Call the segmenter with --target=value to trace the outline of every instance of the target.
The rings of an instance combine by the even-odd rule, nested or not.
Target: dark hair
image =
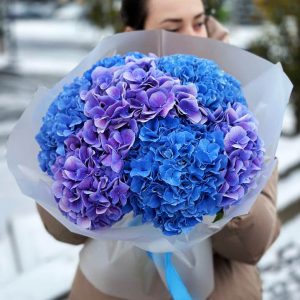
[[[143,30],[144,28],[147,17],[147,0],[122,0],[121,15],[124,25],[132,27],[135,30]]]
[[[143,30],[145,26],[145,24],[148,14],[148,0],[122,0],[121,13],[121,17],[123,22],[125,26],[129,26],[135,30]],[[207,2],[206,0],[202,0],[203,4],[206,9],[207,6]],[[208,11],[206,11],[206,15],[210,15]],[[208,18],[206,18],[205,25],[208,20]]]

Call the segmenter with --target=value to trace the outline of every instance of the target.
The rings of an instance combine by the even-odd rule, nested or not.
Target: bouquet
[[[149,222],[161,229],[165,235],[176,235],[189,230],[202,221],[204,216],[222,217],[224,210],[239,204],[249,189],[254,186],[256,177],[263,165],[264,151],[262,143],[257,133],[258,129],[256,120],[248,108],[239,83],[211,61],[188,55],[172,55],[159,58],[136,53],[116,56],[99,61],[81,77],[77,78],[61,92],[51,105],[45,117],[37,139],[42,150],[39,154],[40,167],[53,178],[52,190],[59,209],[72,222],[84,228],[94,230],[104,227],[110,227],[133,210],[135,216],[141,216],[143,223]]]
[[[207,250],[208,237],[219,230],[232,218],[248,212],[271,173],[274,163],[274,156],[281,128],[283,112],[291,91],[291,85],[279,65],[274,65],[236,48],[213,41],[205,41],[186,37],[189,46],[179,46],[179,38],[174,34],[156,31],[145,33],[134,33],[118,35],[99,45],[82,64],[51,91],[38,96],[26,111],[13,133],[9,143],[8,162],[24,193],[31,196],[71,230],[96,239],[131,241],[132,245],[158,254],[150,254],[162,277],[167,277],[161,258],[163,252],[175,252],[178,257],[186,255],[183,251],[193,251],[191,246],[202,244],[204,257],[211,257],[211,251]],[[23,133],[30,136],[26,160],[17,149]],[[197,280],[187,285],[192,294],[206,297],[210,292],[202,286],[200,291],[195,292]],[[274,76],[280,85],[272,91],[268,88],[268,80]],[[158,37],[162,38],[158,44],[159,52],[146,42]],[[202,276],[213,266],[208,258]],[[236,66],[236,57],[243,59],[244,67]],[[272,104],[279,92],[281,97],[277,107]],[[167,48],[167,38],[175,50],[163,49],[162,45]],[[266,108],[277,119],[264,115]],[[263,87],[267,94],[256,92]],[[210,49],[216,49],[212,58]],[[181,272],[187,265],[180,265]],[[207,286],[212,289],[211,279]]]

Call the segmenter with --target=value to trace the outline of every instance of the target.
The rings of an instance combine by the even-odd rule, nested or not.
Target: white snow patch
[[[61,61],[53,59],[52,60],[43,58],[39,58],[35,58],[34,61],[23,60],[19,61],[18,66],[18,72],[22,73],[23,74],[42,74],[57,75],[61,75],[61,76],[65,75],[77,66],[80,61],[75,61],[71,58],[69,58],[69,59],[65,57],[63,61]]]
[[[40,20],[33,19],[35,20],[17,20],[12,28],[14,34],[18,41],[37,41],[40,43],[45,42],[49,43],[54,42],[79,44],[89,44],[94,45],[98,41],[104,36],[112,33],[112,28],[108,28],[104,30],[100,30],[86,21],[72,20],[43,19]]]
[[[240,47],[245,49],[246,48],[253,42],[259,38],[262,34],[262,26],[248,26],[228,25],[227,27],[230,33],[230,44]]]
[[[15,261],[15,258],[13,254],[11,241],[8,236],[9,235],[5,234],[1,236],[0,237],[0,270],[6,270],[1,272],[0,273],[0,287],[8,283],[14,278],[16,277],[17,273],[17,269]]]
[[[0,163],[5,160],[6,152],[6,147],[4,145],[0,145]]]
[[[265,267],[268,265],[273,264],[276,260],[276,256],[278,252],[281,249],[288,245],[292,242],[300,249],[300,239],[298,238],[297,238],[300,226],[300,216],[297,216],[297,217],[293,219],[289,222],[282,226],[280,234],[276,241],[274,243],[262,258],[258,265],[261,267]]]
[[[19,73],[24,74],[47,74],[63,76],[77,66],[80,62],[97,44],[103,37],[113,34],[112,26],[105,29],[100,29],[92,25],[86,21],[70,19],[71,20],[45,19],[41,20],[18,20],[12,27],[12,31],[18,43],[16,62],[16,68]]]
[[[17,92],[12,94],[6,93],[0,94],[0,103],[2,107],[12,107],[15,109],[25,109],[26,106],[31,99],[31,96],[26,93],[24,96],[24,92],[22,93],[18,91],[19,92],[15,91]],[[16,89],[16,87],[13,88]]]
[[[0,229],[0,235],[5,231],[6,227],[6,223],[9,217],[15,213],[20,212],[20,213],[35,212],[35,202],[31,199],[27,197],[22,193],[18,187],[14,177],[8,169],[7,165],[5,160],[0,160],[0,192],[1,190],[0,197],[1,208]],[[0,148],[0,157],[5,155],[6,150],[2,145]]]
[[[277,206],[278,204],[278,209],[280,210],[286,207],[292,203],[299,200],[300,198],[300,170],[293,173],[287,178],[279,181],[278,190],[278,201]]]
[[[76,262],[78,257],[78,253],[82,246],[76,246],[70,245],[56,241],[45,229],[39,215],[36,211],[35,213],[26,214],[20,213],[15,214],[9,219],[10,229],[10,233],[14,240],[14,244],[18,251],[18,259],[22,272],[27,272],[35,268],[39,265],[46,261],[56,260],[59,257],[65,257]]]
[[[39,300],[54,299],[69,291],[74,277],[77,264],[72,260],[66,257],[61,257],[53,261],[48,261],[34,269],[19,276],[8,285],[0,288],[0,299],[21,300]]]
[[[1,69],[7,66],[9,62],[9,57],[7,53],[0,53],[0,69]]]
[[[276,156],[277,155],[279,162],[279,171],[282,172],[286,170],[296,164],[300,162],[300,135],[297,136],[292,138],[281,137],[279,143]]]
[[[15,120],[13,121],[1,122],[0,129],[0,136],[3,135],[9,135],[12,130],[16,124],[17,120]]]
[[[71,20],[83,18],[85,13],[85,6],[81,5],[77,3],[72,3],[65,5],[55,11],[54,15],[56,19],[65,20]]]
[[[284,116],[283,125],[282,131],[285,133],[293,133],[296,125],[296,120],[294,112],[293,107],[290,103],[287,107],[286,111]]]
[[[300,215],[282,227],[281,233],[275,242],[263,257],[259,263],[259,267],[264,270],[261,274],[263,285],[264,295],[263,300],[284,299],[295,300],[299,298],[298,296],[300,291],[299,284],[299,280],[300,276],[299,269],[300,241],[297,237],[300,226]]]

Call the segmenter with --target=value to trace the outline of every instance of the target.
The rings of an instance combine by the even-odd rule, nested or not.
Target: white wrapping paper
[[[164,254],[154,255],[153,262],[148,256],[146,252],[128,242],[118,241],[90,240],[84,247],[80,253],[80,269],[89,281],[102,292],[122,299],[139,300],[170,300],[171,298],[166,288],[165,274],[162,262],[164,258]],[[183,282],[194,300],[204,300],[210,295],[214,287],[213,260],[210,239],[207,239],[193,246],[182,250],[178,250],[173,253],[172,261]]]
[[[178,269],[180,274],[190,274],[185,282],[196,299],[207,297],[213,288],[213,270],[210,246],[208,238],[219,230],[234,217],[240,215],[248,213],[257,196],[265,185],[274,167],[274,159],[282,124],[284,112],[292,90],[292,85],[279,64],[274,64],[236,47],[213,40],[190,37],[162,31],[122,33],[105,39],[83,60],[81,64],[50,90],[43,88],[38,91],[33,100],[22,116],[12,133],[8,142],[7,160],[9,168],[14,175],[22,192],[36,201],[71,231],[94,239],[83,250],[81,254],[81,267],[88,279],[105,292],[119,297],[122,295],[128,299],[150,300],[146,292],[137,293],[138,285],[126,286],[126,292],[121,290],[111,281],[101,284],[109,274],[109,269],[122,268],[138,280],[141,275],[136,273],[137,264],[132,264],[125,254],[130,246],[136,253],[138,258],[140,249],[156,252],[174,252],[174,262]],[[40,148],[35,141],[35,137],[41,126],[43,117],[46,113],[50,104],[60,92],[64,85],[73,81],[75,77],[80,76],[97,61],[104,57],[116,54],[124,54],[129,51],[137,51],[145,53],[152,53],[161,56],[177,53],[191,54],[213,60],[223,69],[235,77],[241,82],[244,93],[251,110],[259,121],[259,134],[265,144],[266,152],[266,160],[265,167],[257,182],[257,188],[249,192],[242,204],[227,211],[223,219],[213,224],[209,220],[196,226],[189,234],[169,237],[163,235],[159,229],[154,228],[151,224],[147,224],[129,227],[130,216],[110,228],[99,231],[90,231],[78,227],[63,217],[58,209],[50,188],[52,180],[39,169],[37,157]],[[97,261],[103,261],[103,256],[108,264],[105,272],[100,266],[97,271]],[[116,245],[121,243],[125,247],[118,247],[113,251],[107,251],[112,244]],[[151,276],[144,276],[145,285],[150,284]],[[199,282],[199,278],[209,279],[203,286]],[[136,259],[144,264],[150,259],[144,256],[144,260]],[[116,259],[124,256],[122,260]],[[159,273],[163,275],[159,267]]]

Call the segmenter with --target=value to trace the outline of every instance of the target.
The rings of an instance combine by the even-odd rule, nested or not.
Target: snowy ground
[[[298,217],[285,225],[282,229],[280,236],[263,258],[259,264],[264,287],[264,300],[298,300],[300,292],[300,241],[297,237],[300,226],[300,215]]]
[[[101,32],[97,29],[85,22],[73,20],[58,20],[49,19],[51,20],[18,21],[13,28],[13,32],[17,39],[19,47],[18,50],[18,60],[17,64],[19,73],[32,74],[46,74],[64,75],[75,67],[78,63],[97,42],[105,36],[112,34],[112,29],[108,29]]]
[[[229,30],[230,34],[230,43],[234,45],[245,49],[262,34],[260,26],[242,26],[230,25],[226,27]]]
[[[13,31],[17,39],[17,50],[18,56],[15,62],[15,73],[0,73],[0,203],[6,203],[2,207],[0,215],[0,270],[9,270],[5,273],[0,271],[0,299],[49,299],[64,293],[70,286],[78,260],[78,253],[80,247],[67,246],[55,241],[46,232],[36,213],[34,201],[23,196],[17,186],[5,163],[5,142],[16,121],[29,102],[33,93],[40,84],[51,86],[80,62],[83,57],[88,53],[102,36],[110,33],[110,29],[100,32],[88,24],[72,20],[44,20],[32,21],[19,21],[14,25]],[[278,299],[297,300],[293,295],[299,295],[299,286],[300,246],[295,239],[300,223],[300,217],[296,217],[282,228],[282,232],[279,238],[265,256],[260,263],[265,292],[265,299]],[[300,136],[293,138],[281,138],[278,149],[279,166],[280,172],[284,172],[294,165],[300,162]],[[279,189],[278,205],[281,209],[300,199],[300,169],[280,182]],[[261,29],[257,27],[232,29],[232,42],[237,45],[243,47],[248,40],[256,37]],[[295,121],[293,117],[292,109],[288,108],[284,123],[284,132],[291,132]],[[32,289],[34,284],[44,287],[40,292]],[[51,278],[51,290],[47,289],[46,279]],[[9,232],[6,225],[9,224]]]

